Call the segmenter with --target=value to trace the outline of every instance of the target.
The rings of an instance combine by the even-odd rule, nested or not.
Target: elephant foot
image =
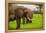
[[[17,28],[15,29],[19,29],[21,28]]]
[[[20,26],[17,26],[16,29],[20,29]]]
[[[33,21],[29,22],[29,23],[33,23],[31,22]]]
[[[21,23],[24,24],[26,23]]]
[[[25,23],[28,24],[28,22]]]

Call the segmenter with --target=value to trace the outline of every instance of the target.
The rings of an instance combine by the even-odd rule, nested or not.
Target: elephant
[[[21,18],[23,19],[23,25],[25,23],[24,20],[25,20],[24,17],[26,18],[26,23],[32,23],[33,13],[30,9],[24,8],[19,7],[21,8],[17,8],[13,11],[15,11],[15,13],[17,24],[17,28],[16,29],[20,28]]]
[[[24,9],[24,14],[26,18],[26,23],[32,23],[33,13],[30,9]]]
[[[13,20],[16,20],[17,25],[16,29],[20,29],[21,17],[23,21],[21,22],[24,24],[25,24],[25,20],[26,18],[26,23],[32,23],[33,13],[34,12],[30,11],[32,10],[24,7],[20,7],[18,5],[15,9],[15,7],[12,8],[12,5],[9,5],[8,10],[9,13],[8,14],[9,16],[8,17],[9,21]],[[10,22],[7,23],[9,24]]]

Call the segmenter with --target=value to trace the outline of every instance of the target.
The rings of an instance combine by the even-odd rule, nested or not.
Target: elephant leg
[[[15,29],[20,29],[20,25],[21,19],[19,17],[16,19],[17,23],[17,28]]]
[[[29,23],[32,23],[32,20],[30,20]]]
[[[26,23],[29,23],[28,20],[29,19],[26,19]]]
[[[30,23],[32,23],[32,16],[31,19],[29,22]]]
[[[29,21],[27,17],[26,18],[26,23],[30,23],[27,21]]]
[[[28,21],[30,20],[26,19],[26,23],[32,23],[32,20]]]
[[[21,18],[23,19],[22,23],[25,24],[25,17]]]

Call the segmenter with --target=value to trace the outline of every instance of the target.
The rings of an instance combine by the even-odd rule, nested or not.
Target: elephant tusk
[[[36,19],[31,19],[28,17],[27,16],[28,20],[34,20]]]
[[[28,17],[27,16],[28,20],[33,20],[31,19]]]

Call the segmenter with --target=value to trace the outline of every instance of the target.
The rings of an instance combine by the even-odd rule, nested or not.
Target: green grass
[[[33,18],[32,23],[24,24],[23,26],[22,22],[20,26],[21,29],[28,28],[38,28],[42,27],[42,15],[40,14],[33,14]],[[10,21],[9,25],[9,29],[15,29],[17,25],[15,19],[14,21]]]

